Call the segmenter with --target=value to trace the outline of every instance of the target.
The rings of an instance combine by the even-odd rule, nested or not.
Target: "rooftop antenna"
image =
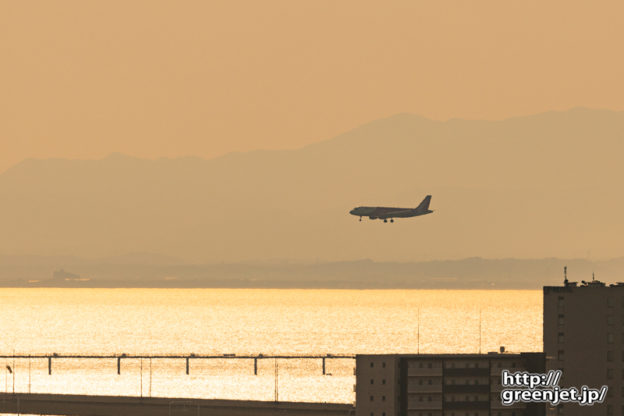
[[[564,285],[566,286],[568,285],[567,270],[567,266],[564,266]]]

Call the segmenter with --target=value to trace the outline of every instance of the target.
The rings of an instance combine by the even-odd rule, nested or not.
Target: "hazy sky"
[[[232,151],[262,148],[290,148],[327,138],[363,123],[400,112],[417,113],[434,119],[463,118],[498,118],[582,106],[624,110],[624,58],[622,53],[624,1],[383,1],[143,1],[4,1],[0,2],[0,171],[27,157],[98,158],[115,151],[146,157],[193,155],[211,157]]]

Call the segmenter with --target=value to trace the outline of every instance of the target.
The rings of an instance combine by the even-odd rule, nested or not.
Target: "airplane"
[[[378,219],[383,219],[384,222],[388,222],[389,217],[390,222],[394,222],[394,218],[405,218],[429,214],[434,211],[429,209],[429,205],[431,200],[431,195],[427,195],[419,205],[418,207],[414,208],[375,207],[362,206],[354,208],[350,212],[350,214],[360,217],[359,221],[361,221],[363,216],[368,216],[371,220]]]

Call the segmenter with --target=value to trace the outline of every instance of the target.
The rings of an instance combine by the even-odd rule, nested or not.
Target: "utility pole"
[[[480,308],[479,310],[479,354],[481,354],[482,348],[481,346],[482,342],[482,312]]]
[[[277,358],[274,359],[275,369],[275,391],[274,395],[275,399],[275,402],[279,402],[278,383],[279,373],[278,366],[278,362]]]
[[[420,320],[419,307],[417,310],[417,352],[419,355],[420,351]]]

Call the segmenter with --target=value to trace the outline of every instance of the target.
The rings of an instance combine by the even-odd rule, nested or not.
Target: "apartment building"
[[[356,416],[541,416],[545,414],[544,405],[520,403],[512,406],[503,406],[500,399],[501,385],[501,370],[506,369],[512,371],[526,371],[543,373],[545,369],[545,357],[543,353],[491,353],[481,354],[357,355],[356,360]]]
[[[608,285],[596,280],[581,283],[569,282],[566,277],[563,286],[549,286],[543,288],[544,310],[543,338],[544,344],[544,351],[547,357],[547,369],[560,369],[563,373],[560,385],[564,387],[581,387],[585,385],[594,388],[599,388],[604,385],[610,386],[605,403],[592,406],[581,406],[574,404],[561,405],[549,414],[571,416],[624,416],[624,283]]]

